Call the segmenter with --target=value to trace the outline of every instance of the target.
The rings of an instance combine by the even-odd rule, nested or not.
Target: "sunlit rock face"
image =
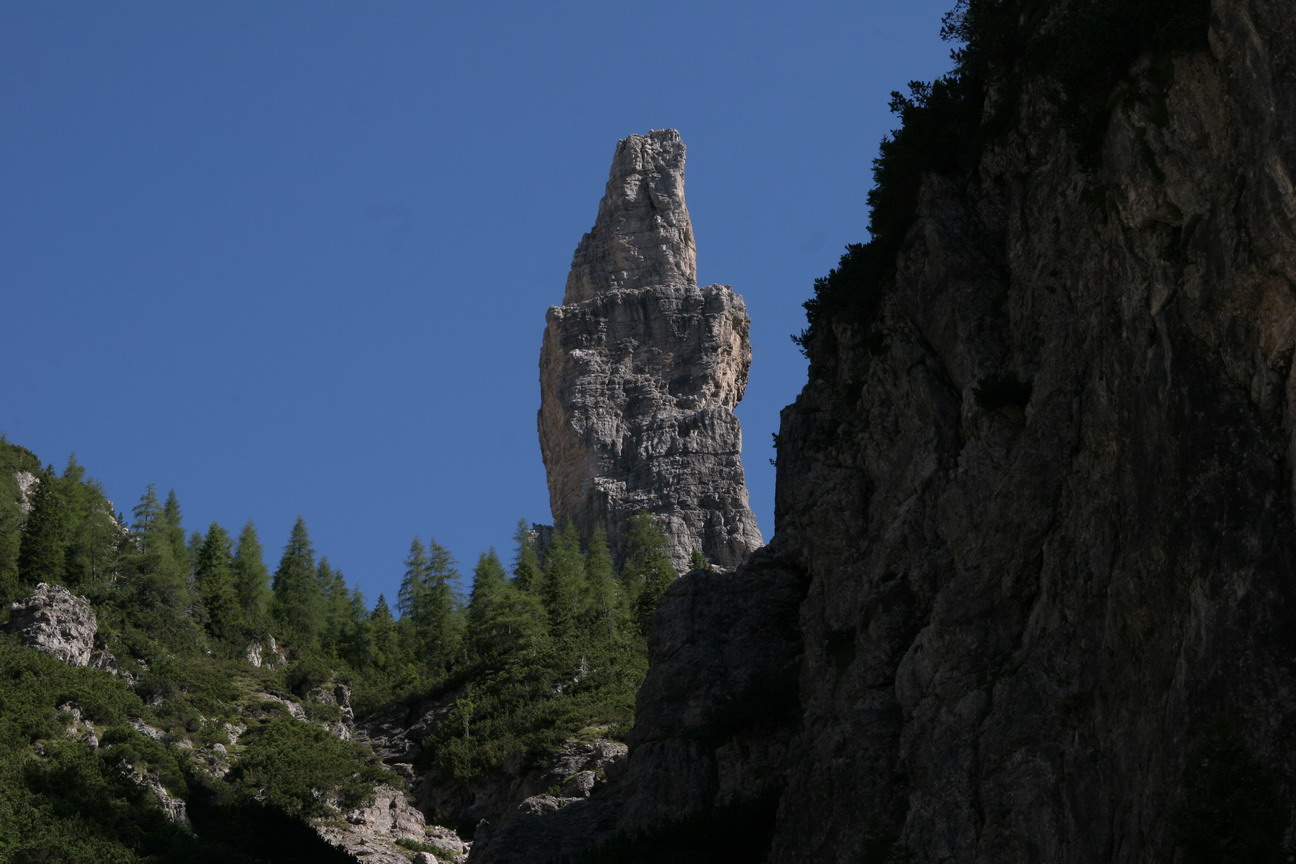
[[[595,225],[577,246],[562,305],[549,309],[540,363],[542,401],[538,425],[555,525],[571,519],[586,538],[602,525],[616,550],[627,519],[642,509],[655,515],[667,534],[675,565],[682,570],[698,549],[714,564],[731,567],[743,562],[762,541],[748,501],[741,458],[741,429],[733,410],[744,394],[751,357],[748,316],[742,299],[727,285],[697,286],[695,242],[683,192],[685,148],[676,130],[660,130],[620,140]]]

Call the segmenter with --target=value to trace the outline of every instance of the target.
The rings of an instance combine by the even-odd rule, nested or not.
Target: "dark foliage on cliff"
[[[925,178],[935,174],[963,184],[973,175],[986,145],[1011,126],[1022,87],[1029,77],[1047,80],[1072,139],[1078,162],[1095,169],[1108,116],[1133,62],[1148,54],[1164,59],[1204,47],[1210,10],[1209,0],[1071,0],[1054,4],[1045,0],[960,0],[944,19],[942,38],[960,44],[951,54],[955,68],[932,82],[910,82],[907,94],[893,91],[890,107],[900,124],[881,144],[873,164],[874,186],[867,194],[870,240],[848,246],[837,267],[815,282],[814,295],[806,304],[808,327],[794,339],[805,351],[822,324],[835,318],[870,327],[882,299],[894,282],[895,259],[915,217],[919,187]]]

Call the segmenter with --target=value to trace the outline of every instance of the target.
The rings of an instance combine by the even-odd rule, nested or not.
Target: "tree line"
[[[430,696],[453,698],[452,721],[438,726],[424,765],[460,780],[496,766],[521,751],[535,758],[581,727],[601,724],[614,733],[631,722],[634,696],[646,668],[646,630],[659,596],[676,576],[661,528],[647,512],[632,517],[618,561],[602,531],[584,539],[571,523],[543,532],[520,520],[514,533],[512,558],[506,563],[493,548],[481,554],[471,572],[470,592],[452,554],[434,539],[412,538],[394,606],[381,594],[372,607],[314,547],[304,519],[297,518],[273,572],[267,566],[259,534],[250,520],[235,536],[215,522],[203,532],[186,533],[178,495],[148,485],[127,519],[115,513],[102,488],[72,456],[61,473],[41,465],[32,452],[0,440],[0,600],[7,602],[26,594],[39,581],[60,583],[90,598],[119,658],[133,656],[160,676],[159,647],[180,657],[215,656],[242,662],[254,642],[268,651],[271,637],[290,655],[284,685],[301,693],[328,682],[349,682],[357,713]],[[16,478],[36,478],[24,495]]]

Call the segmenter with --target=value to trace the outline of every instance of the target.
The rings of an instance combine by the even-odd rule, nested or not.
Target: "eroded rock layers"
[[[654,514],[666,531],[675,565],[683,570],[695,549],[715,564],[731,567],[744,561],[762,541],[748,502],[741,457],[741,429],[733,411],[744,394],[750,362],[749,320],[743,300],[726,285],[697,286],[693,232],[684,199],[684,146],[675,130],[658,130],[619,141],[595,226],[581,241],[575,253],[562,305],[549,309],[540,362],[542,400],[538,427],[555,524],[571,519],[586,538],[601,525],[616,549],[628,518],[642,509]]]

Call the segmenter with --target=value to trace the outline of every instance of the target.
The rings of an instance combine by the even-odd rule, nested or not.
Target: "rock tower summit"
[[[668,535],[675,565],[683,570],[696,548],[715,564],[728,567],[739,564],[763,543],[749,504],[741,458],[741,427],[733,411],[744,394],[751,357],[748,317],[744,302],[728,285],[697,286],[694,235],[684,199],[685,148],[676,130],[656,130],[619,141],[594,228],[577,245],[562,305],[549,308],[540,361],[541,400],[539,431],[555,525],[570,518],[585,536],[602,525],[616,550],[626,521],[641,509],[656,515]]]

